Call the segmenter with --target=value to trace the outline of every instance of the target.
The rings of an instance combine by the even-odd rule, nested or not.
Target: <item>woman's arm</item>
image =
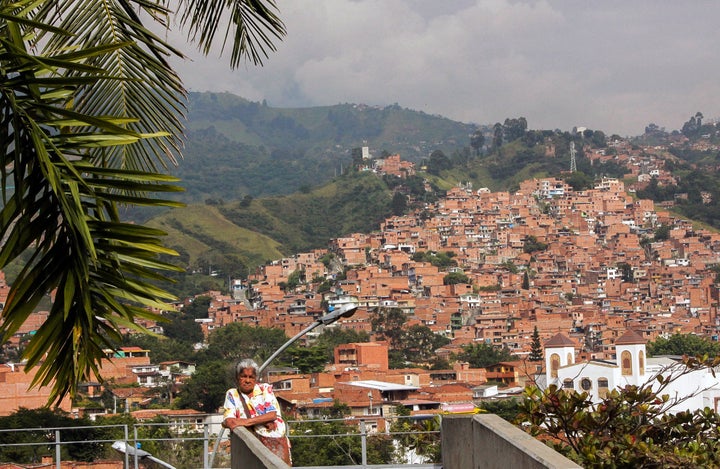
[[[249,418],[228,418],[223,421],[223,426],[232,430],[238,426],[248,427],[261,424],[267,424],[275,421],[277,417],[277,412],[274,411],[264,414]]]

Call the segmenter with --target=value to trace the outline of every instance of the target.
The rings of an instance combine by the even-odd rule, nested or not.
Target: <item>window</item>
[[[621,374],[624,376],[629,376],[633,374],[632,369],[632,357],[630,351],[624,350],[621,355]]]
[[[557,378],[558,376],[558,371],[560,364],[560,358],[558,354],[555,353],[551,355],[550,359],[551,377],[553,378]]]
[[[592,380],[588,378],[582,378],[581,383],[580,382],[581,387],[584,391],[588,391],[592,389]]]
[[[608,392],[608,379],[606,378],[598,378],[598,394],[600,398],[605,398]]]
[[[285,381],[281,381],[273,384],[274,391],[275,390],[291,390],[292,388],[292,382],[291,380],[287,380]]]
[[[574,383],[572,379],[566,378],[568,379],[563,380],[563,388],[566,389],[574,389]]]

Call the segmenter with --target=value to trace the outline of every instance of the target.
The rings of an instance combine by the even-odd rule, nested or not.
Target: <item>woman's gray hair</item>
[[[235,371],[235,377],[237,378],[243,370],[248,369],[252,369],[257,377],[259,374],[259,366],[254,360],[250,359],[243,359],[236,364]]]

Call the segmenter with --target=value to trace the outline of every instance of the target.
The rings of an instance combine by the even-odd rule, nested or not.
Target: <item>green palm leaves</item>
[[[156,198],[153,193],[178,191],[175,179],[156,170],[176,161],[181,145],[183,90],[181,82],[163,58],[169,54],[179,54],[143,26],[139,15],[161,18],[171,13],[155,1],[77,1],[19,0],[13,3],[0,2],[0,141],[2,204],[0,211],[0,269],[25,252],[31,255],[14,284],[0,318],[0,333],[4,342],[18,330],[44,295],[52,291],[55,295],[49,318],[33,337],[24,352],[29,366],[39,366],[34,385],[52,386],[51,400],[58,401],[69,393],[74,395],[78,383],[95,375],[105,350],[118,342],[121,327],[137,328],[137,318],[157,318],[150,310],[166,308],[171,296],[153,285],[165,271],[178,269],[157,259],[159,254],[174,254],[161,244],[161,231],[121,221],[119,205],[174,206],[174,202]],[[255,35],[239,34],[247,41],[238,46],[256,60]],[[203,11],[197,14],[187,9],[184,16],[199,24],[209,16]],[[256,12],[256,1],[237,2]],[[284,33],[280,22],[274,30],[276,35]],[[248,24],[235,22],[236,29],[244,30]],[[229,2],[201,2],[225,6]],[[269,36],[260,36],[263,45]],[[211,42],[211,35],[200,39]]]

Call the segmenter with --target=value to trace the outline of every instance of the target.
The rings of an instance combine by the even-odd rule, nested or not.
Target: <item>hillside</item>
[[[168,211],[151,219],[147,224],[163,230],[169,234],[165,239],[165,244],[179,252],[182,260],[188,266],[213,270],[212,265],[216,266],[234,263],[252,266],[283,256],[280,243],[260,233],[233,223],[224,216],[217,206],[195,204],[179,209]],[[239,266],[234,269],[243,269]]]
[[[477,130],[477,126],[402,108],[397,105],[382,108],[351,104],[342,104],[324,107],[291,109],[273,108],[226,93],[190,93],[185,156],[173,173],[182,178],[186,192],[178,197],[187,202],[199,202],[209,198],[227,200],[240,199],[247,195],[258,197],[288,194],[306,188],[321,185],[347,170],[351,163],[350,150],[357,147],[368,146],[379,156],[381,152],[398,153],[405,159],[417,162],[439,149],[449,154],[469,144],[469,135]]]
[[[354,232],[368,232],[378,228],[381,221],[391,214],[392,193],[383,180],[371,173],[353,173],[338,177],[326,185],[305,193],[256,199],[248,197],[240,200],[191,204],[184,208],[171,210],[151,219],[148,224],[168,232],[166,244],[179,252],[182,266],[204,273],[213,272],[218,275],[244,276],[257,265],[298,252],[326,246],[330,239]]]
[[[476,188],[486,187],[493,191],[514,190],[521,181],[535,177],[562,177],[577,190],[591,187],[594,179],[602,177],[623,177],[628,185],[637,184],[637,176],[629,176],[632,166],[641,160],[646,172],[654,168],[677,179],[675,184],[653,182],[638,186],[638,197],[675,202],[673,210],[718,228],[719,184],[716,167],[720,134],[715,125],[697,126],[693,134],[667,133],[652,128],[632,142],[621,142],[617,136],[608,139],[602,131],[585,130],[581,133],[527,129],[526,119],[506,119],[504,124],[496,124],[479,146],[461,142],[475,127],[391,106],[383,109],[352,105],[305,109],[274,109],[227,94],[193,93],[191,99],[188,152],[178,171],[188,189],[189,207],[155,216],[150,223],[170,232],[168,244],[181,252],[181,264],[194,271],[241,276],[263,262],[311,249],[326,247],[330,239],[350,233],[374,231],[387,216],[414,208],[442,197],[448,188],[469,183]],[[403,160],[416,159],[417,176],[402,180],[357,170],[348,152],[360,142],[369,146],[377,158],[383,150],[400,153]],[[575,144],[577,172],[569,174],[571,144]],[[608,157],[589,159],[584,151],[599,152]],[[618,159],[618,145],[623,146],[624,160]]]

